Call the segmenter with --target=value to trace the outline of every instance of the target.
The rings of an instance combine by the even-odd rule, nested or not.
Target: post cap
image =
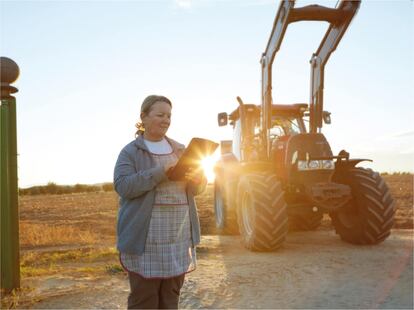
[[[18,66],[16,62],[9,58],[5,57],[0,57],[0,88],[1,90],[0,95],[0,99],[14,98],[10,95],[19,91],[16,87],[9,85],[16,81],[19,76],[20,71]]]
[[[18,66],[16,62],[15,62],[11,59],[7,57],[0,57],[0,74],[1,72],[0,80],[2,84],[10,84],[16,81],[19,76],[20,71]]]

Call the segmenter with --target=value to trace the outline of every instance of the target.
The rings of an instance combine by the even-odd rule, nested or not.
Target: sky
[[[265,49],[279,4],[278,0],[227,0],[89,1],[0,1],[0,55],[13,59],[20,66],[20,76],[14,85],[20,90],[17,94],[18,165],[19,187],[26,187],[49,183],[66,184],[111,182],[116,159],[123,146],[133,140],[141,103],[146,96],[152,94],[166,95],[173,102],[172,121],[168,136],[186,145],[195,136],[217,141],[231,139],[232,127],[217,127],[218,112],[230,112],[237,107],[236,97],[240,96],[245,102],[260,104],[261,83],[260,58]],[[414,1],[362,1],[360,8],[337,49],[331,56],[325,70],[324,108],[332,113],[332,124],[324,126],[323,130],[335,154],[345,148],[353,158],[370,158],[374,161],[363,165],[382,172],[414,171]],[[277,103],[309,102],[310,74],[309,60],[317,48],[328,26],[326,22],[302,22],[289,25],[285,38],[273,65],[273,100]],[[296,7],[316,3],[334,8],[336,1],[296,1]]]

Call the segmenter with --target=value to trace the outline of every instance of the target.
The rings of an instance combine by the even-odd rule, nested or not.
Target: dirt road
[[[181,308],[324,308],[372,308],[413,309],[413,230],[395,230],[389,239],[377,246],[355,246],[342,242],[332,231],[300,232],[290,233],[283,248],[274,253],[255,253],[244,250],[237,236],[203,236],[201,245],[198,249],[198,269],[187,276],[182,292],[180,304]],[[126,276],[119,275],[98,279],[76,279],[77,287],[70,289],[63,295],[46,299],[33,305],[34,308],[125,308],[129,288]],[[61,285],[66,279],[49,279]]]

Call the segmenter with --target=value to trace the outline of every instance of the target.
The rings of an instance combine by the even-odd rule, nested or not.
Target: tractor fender
[[[353,168],[358,164],[361,162],[366,161],[372,162],[372,160],[370,159],[350,159],[346,160],[340,160],[335,162],[335,171],[347,170]]]

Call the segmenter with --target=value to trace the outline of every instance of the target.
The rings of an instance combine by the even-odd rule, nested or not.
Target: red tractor
[[[376,244],[386,239],[390,234],[395,212],[393,199],[385,182],[377,172],[357,166],[363,159],[351,159],[346,151],[342,150],[335,157],[326,138],[321,132],[323,123],[330,124],[330,113],[323,110],[323,90],[324,68],[331,54],[336,48],[360,6],[360,1],[341,1],[335,9],[314,5],[295,9],[295,1],[283,0],[280,4],[266,50],[261,57],[262,77],[262,92],[261,105],[246,104],[237,96],[238,106],[231,114],[223,113],[218,114],[219,127],[229,124],[233,127],[233,141],[221,141],[221,157],[215,167],[216,177],[214,195],[215,214],[217,227],[222,233],[240,233],[246,248],[256,251],[272,251],[283,245],[288,229],[313,230],[320,224],[324,213],[328,213],[337,232],[343,240],[356,244]],[[316,52],[311,57],[311,91],[310,102],[285,105],[272,103],[272,64],[289,24],[297,21],[327,21],[330,25]]]

